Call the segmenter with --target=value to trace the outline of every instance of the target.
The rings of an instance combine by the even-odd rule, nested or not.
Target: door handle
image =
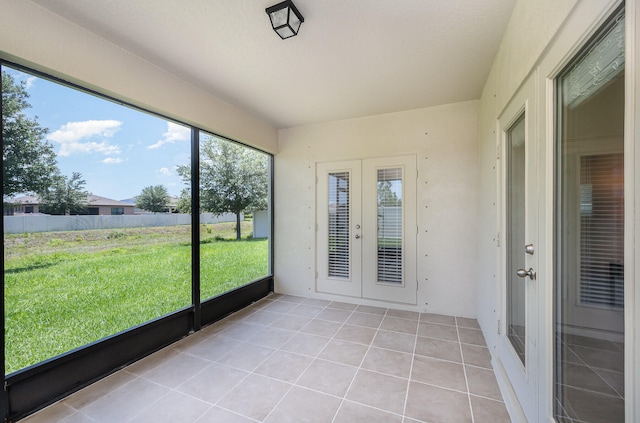
[[[517,275],[522,278],[528,277],[532,280],[536,280],[536,275],[535,271],[531,268],[529,268],[529,270],[522,269],[518,269],[516,272]]]

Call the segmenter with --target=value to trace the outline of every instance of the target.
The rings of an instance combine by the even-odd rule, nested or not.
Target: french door
[[[538,242],[538,196],[540,185],[538,170],[538,142],[535,136],[535,76],[531,76],[522,86],[499,118],[501,171],[499,184],[502,195],[501,250],[501,288],[500,303],[502,307],[498,348],[499,357],[529,423],[538,421],[538,342],[537,311],[539,306],[538,286],[541,282],[537,273],[540,252]]]
[[[316,287],[319,292],[409,304],[416,304],[417,293],[416,266],[416,156],[402,156],[397,157],[357,160],[317,164],[317,279]]]

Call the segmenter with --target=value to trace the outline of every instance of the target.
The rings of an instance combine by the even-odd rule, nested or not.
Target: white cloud
[[[114,120],[88,120],[90,121],[70,122],[62,126],[48,136],[48,139],[59,143],[61,146],[59,153],[60,156],[69,156],[73,154],[82,154],[97,153],[105,155],[117,155],[121,153],[120,147],[116,145],[110,145],[105,138],[112,138],[116,132],[120,130],[122,122]],[[102,142],[90,141],[82,141],[91,138],[102,138]]]
[[[174,143],[177,141],[186,141],[190,140],[191,134],[190,128],[186,127],[171,122],[167,122],[167,131],[163,134],[162,138],[155,143],[147,147],[149,149],[155,149],[160,147],[165,144],[170,143]]]
[[[34,76],[29,76],[25,81],[25,87],[26,89],[30,89],[38,78]]]
[[[117,158],[109,157],[102,160],[102,163],[107,164],[118,164],[123,162],[123,159],[121,158]]]
[[[161,167],[163,168],[158,169],[157,174],[163,176],[172,176],[172,172],[166,167]]]

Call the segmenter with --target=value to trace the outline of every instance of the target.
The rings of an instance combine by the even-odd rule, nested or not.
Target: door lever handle
[[[529,270],[522,269],[518,269],[516,272],[517,275],[522,278],[528,277],[532,280],[536,280],[536,275],[535,271],[531,268],[529,268]]]

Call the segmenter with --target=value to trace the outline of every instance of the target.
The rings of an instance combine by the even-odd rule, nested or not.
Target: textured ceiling
[[[265,9],[280,0],[33,0],[38,4],[87,29],[195,85],[255,114],[279,128],[407,110],[479,98],[515,2],[509,0],[294,0],[305,19],[298,36],[283,41],[272,31]]]

